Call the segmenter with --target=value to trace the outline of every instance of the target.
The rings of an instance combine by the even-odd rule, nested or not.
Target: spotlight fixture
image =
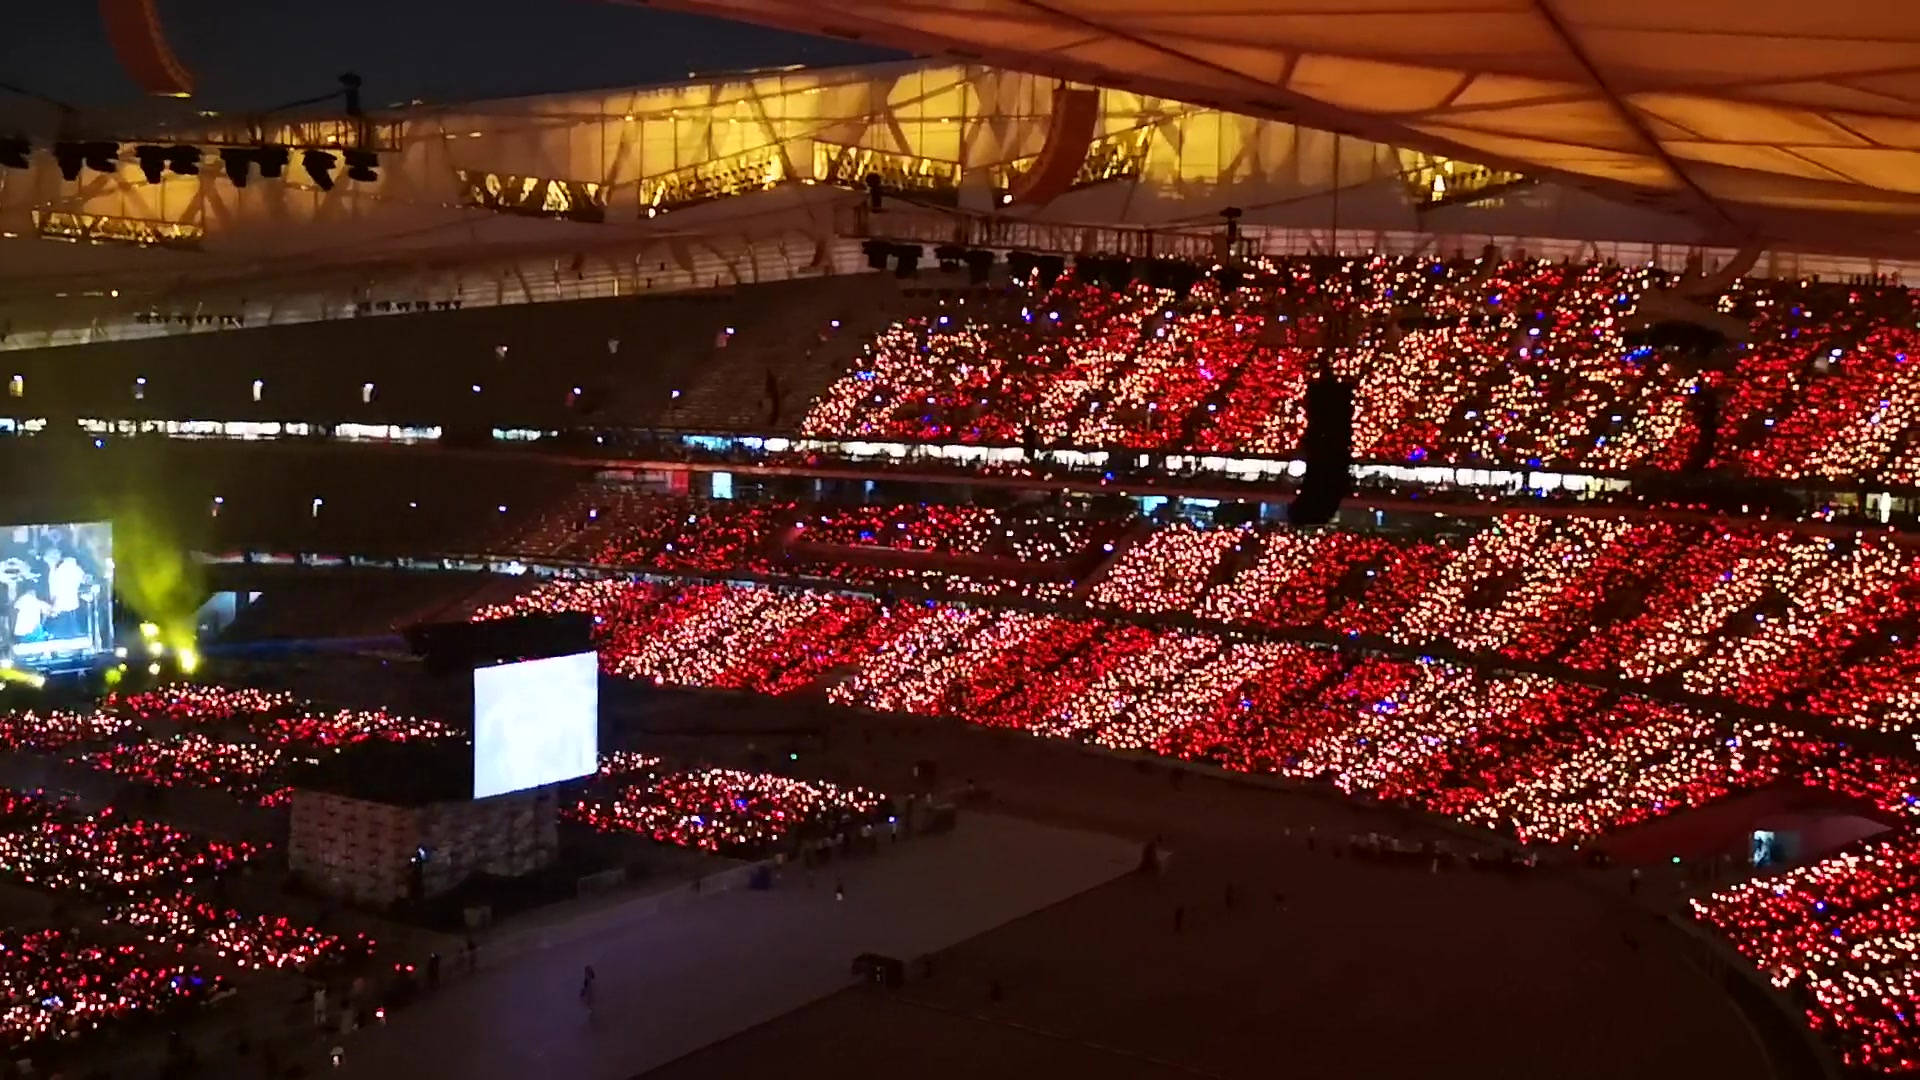
[[[377,182],[378,176],[376,169],[379,160],[376,152],[360,149],[345,150],[343,156],[347,169],[346,174],[349,179],[361,183]]]
[[[337,165],[337,160],[333,154],[325,151],[309,149],[302,154],[302,167],[314,184],[323,191],[331,191],[334,186],[333,172]]]
[[[81,156],[86,166],[93,171],[109,175],[117,173],[119,166],[118,157],[119,147],[117,143],[108,141],[89,141],[81,144]]]
[[[222,148],[220,154],[227,178],[237,188],[244,188],[248,182],[251,169],[255,159],[255,151],[242,148]]]
[[[281,145],[256,148],[253,152],[253,157],[259,168],[263,179],[281,179],[290,159],[289,150]]]
[[[1035,258],[1035,270],[1038,277],[1039,288],[1042,293],[1051,292],[1065,268],[1065,259],[1058,255],[1040,255]]]
[[[54,144],[53,152],[62,177],[69,181],[78,181],[83,166],[98,172],[112,174],[118,171],[118,147],[116,143],[100,141],[77,142],[63,141]]]
[[[357,73],[347,72],[338,76],[337,80],[342,88],[340,94],[344,98],[346,114],[351,117],[360,117],[363,113],[361,99],[362,79]]]
[[[1230,243],[1239,241],[1240,236],[1239,220],[1245,215],[1240,207],[1229,206],[1220,211],[1220,215],[1225,221],[1225,236]]]
[[[198,175],[201,152],[197,147],[182,145],[164,147],[153,145],[140,145],[135,148],[135,157],[148,184],[159,184],[165,171],[170,171],[178,175],[189,176]]]
[[[905,279],[917,276],[917,268],[924,251],[921,245],[896,245],[893,250],[896,261],[896,278]]]
[[[991,250],[975,249],[968,252],[962,257],[968,268],[969,281],[970,285],[984,285],[988,283],[995,256]]]
[[[32,147],[26,138],[8,137],[0,139],[0,168],[25,169],[29,167],[28,156]]]
[[[157,184],[161,182],[166,166],[166,150],[160,146],[150,145],[140,145],[135,148],[135,156],[147,184]]]

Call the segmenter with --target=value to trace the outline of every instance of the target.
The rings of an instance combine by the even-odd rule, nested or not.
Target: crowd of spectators
[[[1531,840],[1562,841],[1598,834],[1783,779],[1837,791],[1906,816],[1917,810],[1913,769],[1785,724],[1659,701],[1657,697],[1537,674],[1515,673],[1426,658],[1405,658],[1115,619],[860,598],[795,588],[559,582],[535,590],[513,606],[528,610],[574,607],[597,614],[603,663],[609,672],[665,684],[788,693],[820,688],[834,702],[876,711],[957,716],[970,722],[1207,763],[1237,771],[1329,782],[1342,790],[1419,806]]]
[[[744,516],[727,504],[661,500],[683,532],[671,558],[619,562],[633,568],[840,582],[881,597],[987,600],[1088,610],[1128,620],[1175,618],[1282,637],[1375,644],[1511,665],[1570,669],[1578,678],[1621,682],[1655,697],[1675,691],[1744,707],[1812,713],[1840,726],[1920,740],[1920,699],[1911,688],[1920,669],[1920,551],[1885,533],[1829,535],[1725,518],[1684,521],[1587,516],[1505,515],[1448,533],[1306,530],[1263,524],[1215,526],[933,505],[796,509],[781,503]],[[678,682],[770,689],[733,636],[761,619],[832,620],[836,643],[874,620],[871,607],[821,594],[762,612],[710,603],[721,592],[686,589],[640,590],[573,583],[524,602],[628,610],[609,624],[632,645],[613,650],[621,673]],[[801,653],[818,661],[792,674],[804,680],[843,661],[834,652]],[[681,641],[723,645],[703,655]],[[749,522],[772,532],[747,536]]]
[[[250,970],[295,970],[309,975],[371,956],[376,943],[364,934],[334,935],[283,916],[247,914],[209,902],[188,892],[144,897],[112,908],[108,921],[137,931],[150,943],[180,953],[192,949],[209,953],[239,968]]]
[[[169,737],[118,744],[78,755],[73,760],[82,765],[158,788],[189,787],[217,790],[245,801],[268,807],[285,806],[291,802],[292,790],[284,781],[290,767],[317,761],[274,745],[214,739],[195,731]]]
[[[1778,988],[1792,993],[1806,1011],[1811,1027],[1838,1049],[1845,1066],[1880,1072],[1909,1072],[1920,1064],[1920,936],[1920,834],[1904,830],[1893,836],[1870,839],[1817,862],[1747,882],[1690,902],[1695,917],[1724,937]]]
[[[200,837],[167,824],[130,816],[111,807],[92,812],[56,802],[42,808],[36,818],[9,822],[0,836],[0,876],[41,890],[76,898],[84,896],[115,898],[206,881],[261,854],[260,846],[242,841],[229,842]],[[15,798],[36,799],[16,793]]]
[[[13,1050],[87,1037],[111,1023],[139,1016],[166,1019],[210,998],[221,989],[222,980],[176,958],[160,959],[137,946],[90,943],[65,930],[9,931],[0,931],[0,1041]]]
[[[1715,465],[1751,477],[1877,480],[1903,486],[1920,476],[1920,380],[1904,365],[1919,339],[1912,293],[1896,286],[1742,279],[1703,303],[1749,323],[1750,339],[1707,363],[1664,359],[1628,338],[1640,295],[1676,277],[1644,266],[1374,256],[1290,261],[1242,274],[1230,289],[1208,280],[1185,296],[1137,282],[1119,290],[1069,273],[1050,289],[1002,303],[925,313],[897,323],[868,344],[857,364],[814,401],[802,425],[805,435],[826,438],[1094,449],[1182,450],[1278,457],[1297,456],[1305,428],[1304,386],[1325,361],[1358,384],[1353,452],[1365,461],[1597,473],[1681,468],[1700,431],[1689,397],[1708,390],[1726,398],[1717,421]]]
[[[105,710],[24,709],[0,715],[0,750],[58,751],[79,745],[107,741],[120,735],[134,725],[135,721],[117,712]]]
[[[783,586],[555,581],[493,611],[576,609],[594,612],[607,670],[668,685],[823,693],[829,701],[870,711],[933,716],[1334,787],[1350,795],[1433,812],[1530,843],[1588,844],[1619,829],[1782,784],[1841,797],[1894,828],[1886,837],[1830,859],[1693,902],[1695,913],[1804,1004],[1811,1024],[1856,1068],[1900,1072],[1919,1067],[1920,765],[1848,742],[1849,727],[1911,738],[1919,559],[1886,537],[1837,538],[1738,524],[1513,517],[1461,538],[1172,525],[1121,547],[1077,608],[994,607]],[[703,829],[729,829],[728,799],[754,788],[721,770],[640,793],[598,794],[573,810],[584,821],[704,845]],[[658,771],[654,759],[634,758],[609,774]]]
[[[747,856],[763,854],[784,841],[820,836],[873,821],[889,803],[883,795],[860,788],[790,778],[768,773],[719,768],[674,768],[653,757],[627,752],[608,754],[590,792],[566,811],[568,817],[601,830],[636,833],[660,842],[722,854]]]

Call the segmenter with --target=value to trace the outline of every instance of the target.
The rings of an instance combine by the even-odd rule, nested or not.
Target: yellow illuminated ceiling
[[[1920,4],[1891,0],[1215,0],[1184,4],[1166,0],[631,0],[1066,78],[1303,124],[1559,178],[1610,196],[1687,215],[1720,242],[1758,240],[1829,247],[1920,248]]]

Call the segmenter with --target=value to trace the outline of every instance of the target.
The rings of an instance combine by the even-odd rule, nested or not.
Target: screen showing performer
[[[41,670],[84,662],[112,648],[113,561],[110,522],[0,526],[0,667]]]

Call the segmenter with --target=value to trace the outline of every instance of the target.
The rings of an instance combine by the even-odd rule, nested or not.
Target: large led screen
[[[598,666],[596,653],[588,652],[481,668],[474,670],[474,797],[478,799],[582,777],[597,768],[598,704]]]
[[[47,669],[83,662],[113,648],[113,560],[110,522],[47,525],[0,526],[0,603],[4,603],[4,617],[0,617],[0,668]]]

